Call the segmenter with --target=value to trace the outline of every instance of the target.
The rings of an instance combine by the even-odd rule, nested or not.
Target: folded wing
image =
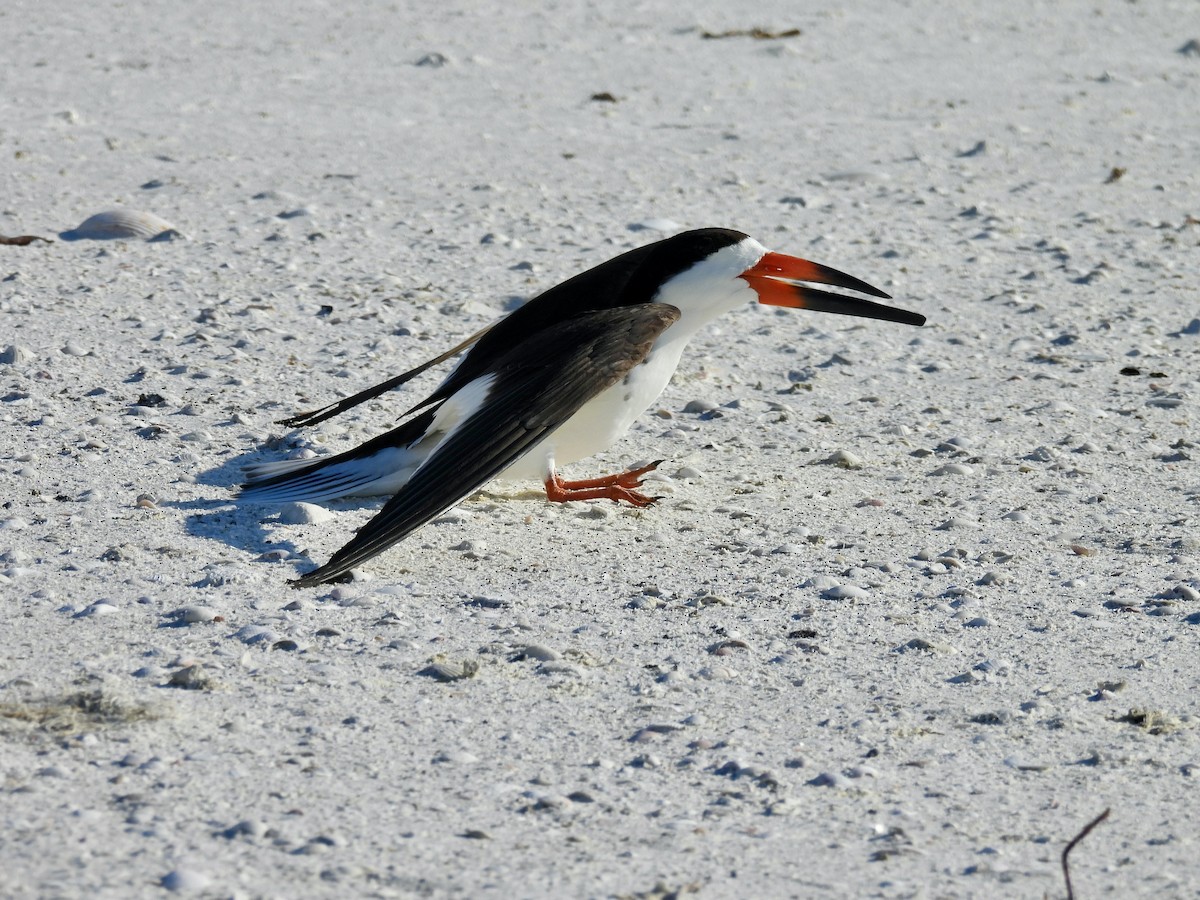
[[[656,338],[680,317],[679,309],[665,304],[640,304],[632,306],[586,312],[553,324],[528,337],[496,360],[487,374],[461,389],[465,395],[482,389],[482,399],[465,405],[462,418],[448,426],[445,436],[404,487],[323,566],[292,583],[300,588],[330,581],[384,551],[497,476],[576,413],[585,403],[616,383],[646,358]]]

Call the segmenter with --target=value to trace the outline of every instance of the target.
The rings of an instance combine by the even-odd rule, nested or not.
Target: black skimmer
[[[387,549],[497,476],[542,480],[549,501],[608,499],[644,508],[659,499],[639,492],[643,476],[660,463],[582,482],[563,480],[555,468],[603,451],[616,441],[665,389],[691,336],[711,320],[749,301],[920,325],[924,316],[865,299],[834,294],[805,284],[825,284],[887,299],[889,295],[852,276],[814,262],[771,252],[747,235],[728,229],[692,230],[624,253],[552,288],[435,359],[336,404],[280,421],[293,427],[314,424],[394,388],[467,348],[471,348],[434,392],[407,411],[404,423],[352,450],[323,458],[268,463],[250,467],[240,497],[254,502],[327,501],[343,497],[391,494],[391,499],[326,564],[292,582],[299,587],[334,581]]]

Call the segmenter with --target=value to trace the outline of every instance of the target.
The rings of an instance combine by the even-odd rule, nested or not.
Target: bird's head
[[[660,242],[656,261],[665,268],[668,264],[674,270],[657,275],[661,288],[654,300],[676,305],[695,327],[746,300],[749,286],[756,300],[762,304],[864,317],[915,325],[924,325],[925,316],[867,299],[828,292],[812,285],[828,285],[890,300],[890,295],[859,279],[823,264],[770,251],[743,233],[726,229],[702,229],[683,233]]]

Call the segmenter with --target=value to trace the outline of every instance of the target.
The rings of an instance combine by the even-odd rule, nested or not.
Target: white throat
[[[686,271],[668,280],[653,297],[653,302],[673,305],[681,311],[681,319],[667,331],[674,338],[688,338],[706,324],[721,315],[749,302],[757,300],[757,295],[748,283],[738,277],[754,265],[769,251],[752,238],[746,238],[738,243],[721,249]]]

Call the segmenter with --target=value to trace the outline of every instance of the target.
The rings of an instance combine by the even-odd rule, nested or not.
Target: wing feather
[[[656,338],[680,317],[679,309],[665,304],[640,304],[629,307],[590,311],[553,324],[517,345],[495,361],[495,378],[485,402],[447,434],[403,488],[324,565],[292,583],[296,586],[310,586],[334,580],[354,567],[378,555],[491,480],[576,413],[588,401],[618,381],[646,358]]]
[[[414,368],[342,400],[330,404],[319,409],[301,413],[276,421],[276,423],[295,428],[315,425],[404,384],[433,367],[450,358],[479,341],[493,326],[489,325],[449,350]],[[433,398],[409,410],[409,414],[432,402]]]

